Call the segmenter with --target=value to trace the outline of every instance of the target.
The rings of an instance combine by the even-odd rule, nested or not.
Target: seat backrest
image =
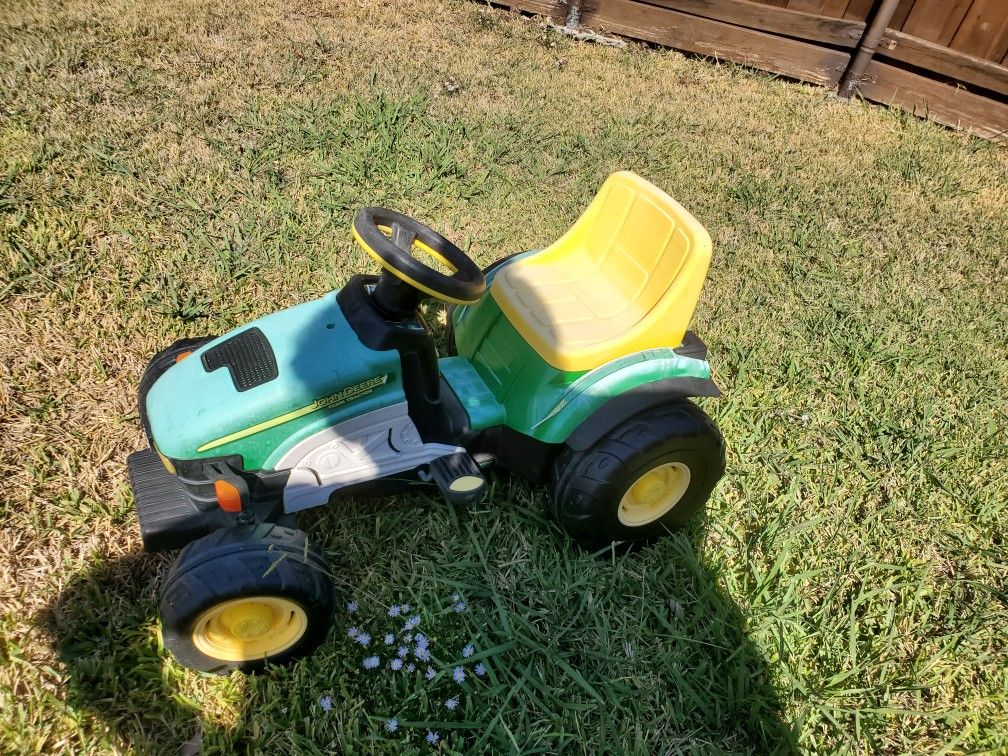
[[[643,312],[649,312],[666,293],[692,253],[710,258],[710,239],[704,228],[673,199],[649,182],[628,170],[610,175],[580,219],[570,230],[598,264],[608,280]],[[701,277],[706,273],[706,262]]]

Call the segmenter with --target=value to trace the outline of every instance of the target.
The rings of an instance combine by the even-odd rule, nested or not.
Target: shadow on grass
[[[704,524],[696,522],[686,529],[667,537],[630,543],[594,555],[601,560],[636,559],[642,572],[661,571],[661,576],[649,575],[648,582],[655,591],[642,605],[649,608],[652,617],[643,619],[641,625],[661,638],[655,653],[664,668],[662,686],[671,694],[667,704],[677,711],[668,721],[674,725],[666,732],[668,753],[748,752],[760,754],[788,754],[797,752],[797,728],[788,723],[770,665],[749,636],[746,614],[722,587],[717,573],[703,557]]]
[[[487,645],[507,645],[511,650],[492,662],[500,687],[466,715],[473,722],[451,734],[450,748],[467,753],[521,752],[786,753],[795,748],[766,660],[747,635],[745,616],[695,549],[703,526],[649,545],[591,555],[572,546],[558,528],[548,526],[537,513],[504,509],[493,518],[537,541],[534,558],[511,591],[501,591],[482,573],[483,588],[472,592],[474,602],[496,610],[470,616]],[[238,752],[270,744],[286,754],[294,736],[303,746],[354,742],[365,751],[398,752],[406,743],[375,740],[366,717],[338,723],[267,714],[274,701],[249,703],[248,699],[317,700],[318,691],[330,690],[334,672],[358,711],[381,711],[389,702],[375,697],[375,681],[352,673],[357,663],[338,629],[292,679],[283,670],[260,681],[215,678],[208,684],[223,686],[209,697],[199,689],[205,681],[165,662],[157,640],[157,591],[166,562],[163,557],[139,554],[93,564],[73,579],[40,619],[65,670],[65,696],[86,745],[144,753]],[[446,518],[422,506],[403,507],[397,531],[417,519],[451,519],[454,523],[444,542],[458,548],[474,537],[492,574],[511,570],[514,553],[493,522],[478,523],[463,511]],[[376,550],[343,566],[350,581],[368,580],[367,572],[386,577],[392,569],[392,552]],[[440,584],[459,568],[428,552],[426,563],[432,584]],[[337,513],[320,511],[305,519],[329,541],[343,541],[346,535],[325,527]],[[200,702],[219,699],[232,701],[232,718],[224,721],[200,710]],[[360,518],[372,519],[388,500],[358,504]],[[252,739],[246,704],[260,713]],[[498,621],[497,611],[505,612],[510,633]],[[404,546],[422,553],[422,541]],[[394,592],[378,601],[393,601]]]
[[[796,729],[788,720],[769,663],[749,635],[747,616],[722,586],[715,563],[701,549],[706,527],[702,522],[657,541],[591,553],[578,547],[533,504],[537,491],[506,475],[495,479],[493,505],[451,509],[423,496],[396,512],[397,524],[367,534],[372,550],[349,549],[346,573],[369,605],[379,595],[382,603],[405,599],[429,609],[434,596],[458,589],[470,600],[470,609],[450,633],[437,624],[438,608],[428,631],[450,658],[471,640],[479,650],[500,649],[486,660],[491,670],[486,687],[464,690],[470,706],[452,731],[451,747],[463,753],[741,753],[770,754],[795,752]],[[420,693],[434,704],[399,708],[405,694],[381,695],[370,678],[359,681],[351,673],[346,688],[366,711],[411,722],[422,730],[448,716],[438,702],[460,692],[451,681]],[[339,512],[318,510],[311,515],[316,529],[337,543],[355,539],[365,522],[374,521],[388,502],[372,502]],[[355,615],[352,621],[377,636],[384,631],[381,605],[373,617]],[[358,658],[364,653],[338,634],[329,642]]]
[[[166,560],[159,556],[140,553],[98,562],[76,575],[38,619],[40,625],[49,635],[58,660],[64,665],[64,694],[71,711],[77,713],[82,740],[91,747],[125,749],[139,753],[193,754],[215,740],[215,728],[204,720],[196,704],[188,702],[181,683],[182,670],[166,667],[159,649],[157,629],[157,590]]]
[[[659,537],[614,545],[594,553],[575,545],[558,525],[547,526],[561,562],[571,553],[570,571],[595,571],[582,591],[596,614],[606,615],[606,619],[574,620],[570,625],[584,624],[587,638],[605,638],[609,633],[596,630],[611,627],[622,636],[622,648],[613,655],[613,642],[604,648],[560,642],[569,664],[579,670],[608,701],[612,721],[606,722],[603,714],[597,743],[584,742],[587,752],[600,745],[605,752],[682,754],[715,753],[796,754],[798,726],[789,722],[770,665],[749,635],[747,615],[723,588],[714,562],[705,555],[706,515],[701,515],[684,529]],[[538,602],[533,598],[526,604],[533,614]],[[635,705],[622,706],[628,698],[639,699]],[[577,583],[575,574],[567,574],[570,583]]]

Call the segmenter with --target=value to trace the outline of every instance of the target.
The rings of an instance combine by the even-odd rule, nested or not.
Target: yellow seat
[[[695,309],[711,257],[711,238],[702,225],[677,202],[649,182],[629,171],[611,174],[575,225],[551,246],[503,267],[493,280],[491,293],[506,317],[542,358],[555,367],[569,371],[587,371],[617,358],[649,348],[679,346]]]

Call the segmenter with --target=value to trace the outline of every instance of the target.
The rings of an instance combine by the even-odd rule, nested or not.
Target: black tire
[[[588,449],[580,452],[565,447],[554,462],[554,495],[552,499],[552,514],[565,531],[580,543],[591,548],[601,548],[615,542],[654,538],[684,525],[701,510],[724,471],[725,449],[723,438],[711,419],[699,407],[687,400],[679,400],[636,416],[620,424]],[[671,461],[689,467],[689,481],[682,496],[664,515],[646,524],[631,526],[620,521],[620,503],[625,493],[648,471]]]
[[[163,644],[183,666],[205,672],[226,673],[233,669],[251,672],[261,670],[267,663],[279,666],[307,655],[323,642],[332,624],[334,605],[334,591],[325,556],[309,544],[303,531],[265,523],[222,529],[193,542],[179,554],[164,583],[160,604]],[[193,632],[202,614],[216,605],[235,599],[263,596],[285,599],[298,605],[307,619],[306,628],[293,644],[273,655],[240,661],[219,658],[206,654],[197,647]]]
[[[153,449],[152,435],[146,410],[146,397],[150,389],[161,375],[169,368],[176,363],[178,356],[186,352],[194,351],[216,337],[205,336],[178,340],[156,354],[149,362],[141,378],[138,391],[138,400],[139,418],[149,445]]]

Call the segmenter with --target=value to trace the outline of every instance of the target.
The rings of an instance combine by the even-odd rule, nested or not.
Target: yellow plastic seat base
[[[610,175],[584,214],[566,234],[548,248],[504,266],[494,279],[491,294],[507,318],[542,358],[555,367],[569,371],[590,370],[619,357],[658,346],[674,347],[680,344],[697,303],[711,257],[711,239],[701,224],[671,197],[631,171]]]

